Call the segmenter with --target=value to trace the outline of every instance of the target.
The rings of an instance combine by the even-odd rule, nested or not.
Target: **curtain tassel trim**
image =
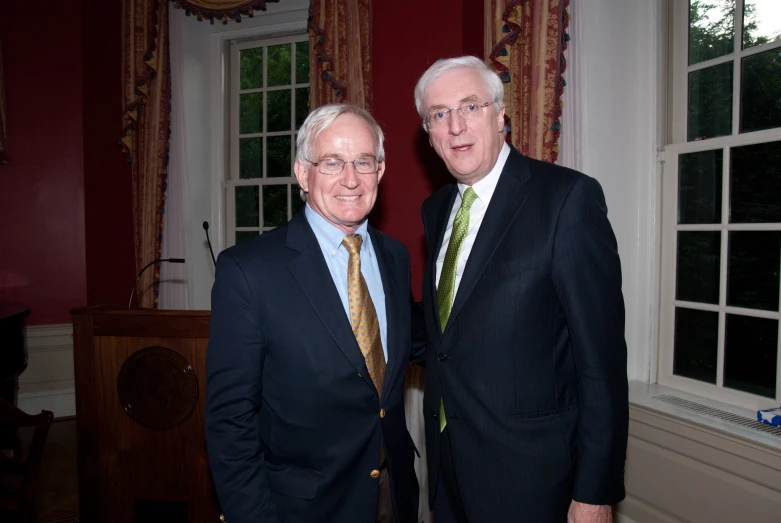
[[[267,3],[278,3],[280,0],[257,0],[249,2],[245,2],[245,6],[226,9],[212,8],[206,7],[202,4],[210,5],[208,1],[194,1],[181,0],[174,2],[174,9],[184,9],[186,16],[195,16],[198,22],[208,19],[211,25],[214,25],[216,19],[221,21],[223,25],[227,25],[228,21],[232,20],[238,23],[242,22],[242,15],[253,19],[256,10],[263,11],[267,11]]]

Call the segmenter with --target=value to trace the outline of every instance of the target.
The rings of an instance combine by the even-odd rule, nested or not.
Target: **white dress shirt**
[[[511,150],[506,142],[502,148],[494,166],[487,176],[475,183],[472,187],[477,196],[470,209],[470,218],[468,230],[462,243],[456,267],[456,276],[453,296],[455,297],[467,262],[490,201],[498,183],[499,178]],[[443,242],[436,261],[436,284],[438,288],[442,268],[453,228],[455,216],[461,205],[463,195],[469,185],[458,183],[458,192],[449,216]]]

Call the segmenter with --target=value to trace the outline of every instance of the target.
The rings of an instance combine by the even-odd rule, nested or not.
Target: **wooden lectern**
[[[205,361],[210,315],[209,311],[172,311],[148,309],[129,310],[104,306],[73,309],[75,384],[76,389],[80,522],[85,523],[133,523],[140,522],[195,523],[219,521],[220,511],[209,470],[204,433]]]

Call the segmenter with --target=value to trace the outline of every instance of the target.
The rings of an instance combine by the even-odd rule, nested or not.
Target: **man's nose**
[[[346,162],[342,173],[341,182],[343,186],[350,188],[354,188],[358,186],[360,182],[358,174],[355,170],[354,164],[350,162]]]
[[[452,109],[448,114],[449,121],[448,122],[449,133],[453,135],[457,135],[462,133],[466,127],[465,120],[458,109]]]

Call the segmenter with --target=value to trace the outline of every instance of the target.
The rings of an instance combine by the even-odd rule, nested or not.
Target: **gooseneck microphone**
[[[155,264],[158,264],[163,262],[178,263],[185,263],[185,259],[181,258],[169,258],[167,259],[158,259],[153,261],[149,263],[145,266],[139,272],[132,288],[128,305],[128,310],[132,309],[131,308],[132,300],[134,292],[136,288],[138,282],[141,276],[147,268]]]
[[[216,267],[216,260],[213,252],[212,247],[210,240],[208,231],[209,227],[209,225],[208,221],[204,221],[203,224],[203,228],[205,231],[207,241],[208,245],[210,251],[214,266]]]

